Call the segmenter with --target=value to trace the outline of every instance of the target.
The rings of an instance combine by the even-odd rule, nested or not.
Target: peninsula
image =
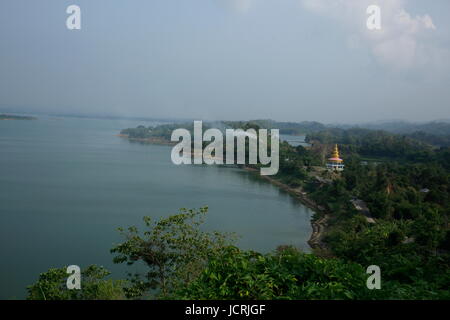
[[[26,116],[9,115],[7,114],[0,114],[0,120],[34,120],[38,119],[36,117]]]

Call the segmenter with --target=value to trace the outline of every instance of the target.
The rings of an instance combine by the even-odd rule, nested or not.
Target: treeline
[[[325,125],[318,122],[310,121],[298,122],[279,122],[271,120],[253,120],[249,121],[207,121],[203,122],[204,126],[224,130],[228,128],[243,129],[250,126],[265,129],[279,129],[281,135],[308,135],[312,141],[316,139],[323,143],[328,143],[331,139],[341,144],[354,144],[362,140],[366,141],[374,148],[376,144],[385,142],[392,143],[391,139],[398,140],[396,145],[404,143],[400,138],[410,144],[417,143],[422,144],[426,144],[438,147],[446,147],[450,146],[450,123],[442,122],[433,122],[419,125],[411,124],[405,122],[374,125],[366,124],[367,128],[344,125]],[[193,122],[186,123],[170,124],[165,124],[147,127],[141,125],[136,128],[130,128],[122,130],[121,134],[127,135],[131,138],[138,139],[147,139],[153,137],[161,137],[169,141],[172,131],[178,128],[185,128],[192,131]],[[370,135],[383,139],[368,139]]]
[[[450,123],[447,119],[447,121],[434,121],[423,123],[411,123],[404,121],[391,121],[375,123],[371,123],[360,125],[361,127],[374,130],[382,130],[398,134],[412,134],[416,132],[423,132],[427,134],[438,136],[446,136],[450,135]]]
[[[266,129],[280,129],[280,134],[289,135],[305,135],[309,133],[325,130],[327,126],[318,122],[313,121],[293,122],[279,122],[271,120],[252,120],[248,121],[224,121],[223,123],[228,126],[232,128],[243,128],[248,125]]]
[[[248,128],[261,129],[280,129],[280,134],[291,135],[303,135],[310,132],[315,132],[326,129],[326,126],[317,122],[286,123],[269,120],[252,120],[250,121],[204,121],[203,124],[204,129],[212,128],[216,128],[223,131],[227,129],[240,129],[247,130]],[[186,129],[192,132],[193,128],[193,122],[188,123],[168,124],[146,127],[141,125],[135,128],[129,128],[121,130],[121,134],[126,135],[130,138],[135,139],[146,139],[154,137],[160,137],[169,140],[173,131],[174,130],[180,128]]]
[[[146,127],[142,125],[135,128],[129,128],[121,130],[120,134],[126,136],[131,139],[148,139],[154,137],[160,137],[165,139],[170,140],[172,132],[178,128],[179,128],[181,124],[164,124],[162,125],[152,126]],[[188,127],[190,124],[181,125],[183,127]],[[194,125],[190,123],[191,127]]]
[[[422,131],[416,131],[416,132],[406,135],[409,137],[416,140],[440,147],[450,147],[450,134],[444,135],[436,135],[432,134]]]
[[[161,138],[170,141],[172,133],[174,130],[182,128],[187,130],[193,134],[194,126],[194,122],[190,122],[186,123],[176,123],[164,124],[153,126],[146,127],[141,125],[135,128],[129,128],[121,130],[120,134],[125,135],[129,138],[134,139],[147,139],[155,137]],[[206,130],[210,128],[225,128],[223,123],[219,122],[218,123],[208,122],[203,122],[203,130]]]
[[[355,129],[329,129],[307,135],[306,140],[310,143],[330,144],[337,143],[346,154],[359,155],[365,157],[374,157],[400,160],[412,162],[433,162],[438,161],[443,165],[448,155],[448,147],[444,147],[438,148],[422,141],[418,140],[418,136],[409,137],[409,136],[393,134],[383,131],[375,131],[367,129],[353,128]]]

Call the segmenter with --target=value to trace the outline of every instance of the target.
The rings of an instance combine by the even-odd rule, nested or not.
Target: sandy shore
[[[129,136],[125,134],[117,134],[116,136],[127,139],[130,141],[134,141],[148,144],[167,145],[172,146],[177,144],[177,142],[173,142],[163,138],[158,137],[146,138],[129,138]]]

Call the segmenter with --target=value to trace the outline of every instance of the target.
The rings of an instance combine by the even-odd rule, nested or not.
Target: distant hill
[[[414,123],[396,120],[396,121],[375,122],[356,125],[332,125],[328,127],[331,127],[345,129],[353,129],[357,128],[375,130],[379,130],[406,136],[415,140],[440,147],[446,147],[450,146],[450,120],[442,120],[420,123]]]
[[[280,134],[291,135],[303,135],[314,132],[324,130],[328,127],[321,123],[314,121],[292,122],[279,122],[272,120],[250,120],[248,121],[229,121],[223,122],[233,127],[241,127],[247,123],[255,125],[261,128],[272,129],[280,129]]]
[[[373,122],[357,124],[324,124],[314,121],[292,122],[279,122],[271,120],[250,120],[249,122],[256,124],[264,128],[279,128],[282,134],[305,134],[325,130],[330,128],[349,129],[356,128],[376,130],[380,130],[398,134],[411,134],[419,132],[429,134],[431,135],[444,136],[450,135],[450,120],[442,120],[423,123],[415,123],[399,120],[387,121]]]
[[[322,132],[327,132],[333,134],[341,133],[341,131],[333,131],[333,129],[340,129],[352,133],[352,130],[362,130],[381,131],[406,137],[416,141],[439,147],[450,147],[450,120],[442,120],[423,123],[413,123],[401,120],[365,123],[356,125],[348,124],[323,124],[319,122],[312,121],[294,122],[279,122],[271,120],[250,120],[249,123],[255,124],[262,128],[276,128],[280,130],[280,134],[291,135],[313,135]],[[242,124],[239,122],[234,122],[236,127]],[[234,123],[229,121],[229,124]]]
[[[401,134],[411,134],[417,132],[421,132],[433,135],[450,135],[450,121],[446,120],[441,120],[437,121],[434,121],[422,123],[414,123],[403,121],[393,121],[377,122],[367,123],[355,125],[333,125],[333,127],[350,128],[363,128],[375,130],[382,130],[394,133]]]

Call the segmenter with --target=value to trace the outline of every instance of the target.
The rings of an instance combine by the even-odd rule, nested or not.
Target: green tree
[[[304,254],[292,247],[284,247],[272,253],[265,255],[251,251],[243,251],[235,247],[227,247],[211,258],[208,265],[196,280],[176,292],[170,297],[174,299],[236,299],[241,300],[266,299],[352,299],[366,297],[369,293],[365,285],[366,281],[366,276],[363,268],[356,264],[343,262],[335,259],[322,259],[310,254]]]
[[[130,227],[126,230],[119,228],[120,233],[125,237],[125,241],[110,250],[115,254],[114,263],[125,263],[131,265],[139,261],[143,262],[148,268],[147,273],[130,275],[131,286],[125,289],[128,297],[137,298],[144,296],[150,292],[165,295],[179,286],[183,286],[194,280],[203,269],[210,257],[218,250],[224,246],[233,243],[233,235],[216,232],[205,232],[200,230],[200,226],[203,222],[208,210],[207,206],[196,210],[181,208],[180,213],[155,222],[149,217],[144,217],[144,221],[148,230],[141,234],[136,227]]]
[[[436,250],[442,240],[443,241],[445,239],[446,231],[443,226],[444,224],[444,220],[438,210],[433,208],[429,208],[425,210],[424,214],[414,221],[413,227],[413,231],[415,236],[418,243],[425,246],[429,251],[436,253]]]

